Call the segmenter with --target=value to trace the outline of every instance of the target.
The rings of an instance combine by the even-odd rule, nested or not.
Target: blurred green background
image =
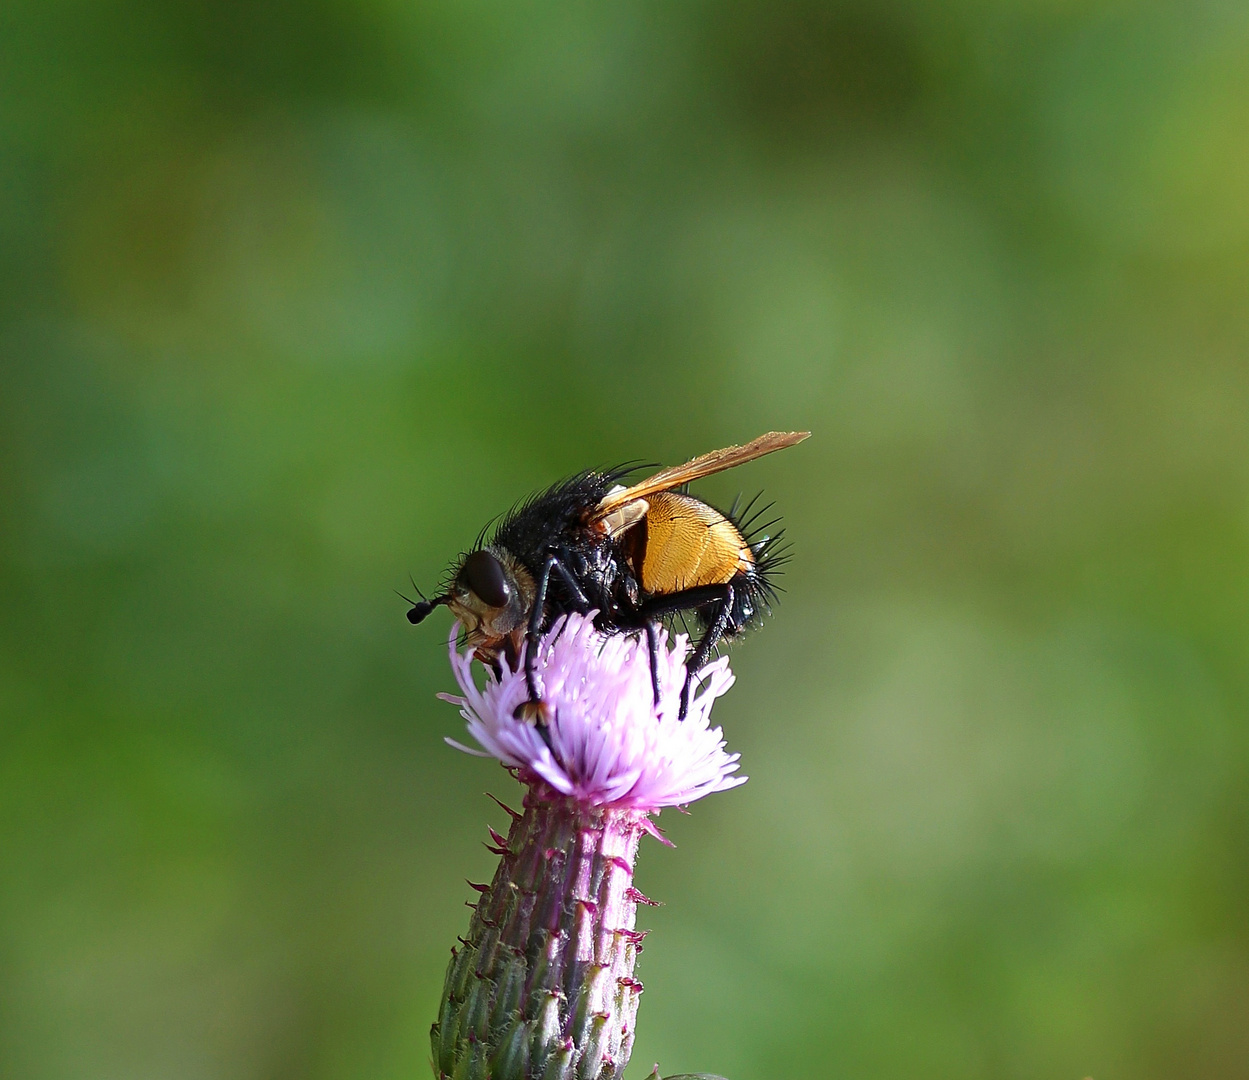
[[[644,848],[638,882],[653,897],[634,1075],[704,1069],[745,1080],[785,1077],[1158,1079],[1249,1077],[1249,133],[1249,5],[1227,2],[606,0],[596,5],[382,0],[7,0],[0,26],[0,1074],[24,1080],[397,1080],[428,1075],[428,1030],[469,889],[493,864],[479,843],[515,786],[497,767],[453,753],[444,615],[414,630],[392,590],[430,584],[487,519],[568,471],[634,457],[668,463],[775,428],[811,428],[809,443],[698,487],[713,501],[764,488],[785,515],[796,550],[776,619],[733,651],[739,684],[716,712],[752,781],[661,821],[678,846]]]

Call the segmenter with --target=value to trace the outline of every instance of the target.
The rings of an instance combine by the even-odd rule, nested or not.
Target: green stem
[[[454,950],[447,974],[439,1017],[431,1032],[436,1077],[449,1080],[619,1080],[632,1050],[636,1012],[642,987],[633,977],[641,936],[634,929],[637,903],[649,901],[632,887],[633,868],[641,833],[653,830],[646,812],[585,806],[534,781],[525,798],[524,814],[516,814],[505,842],[495,834],[501,861],[490,886],[483,886],[461,949]]]

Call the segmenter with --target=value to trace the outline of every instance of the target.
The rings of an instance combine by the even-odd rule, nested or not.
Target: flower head
[[[708,726],[711,706],[735,681],[725,658],[712,662],[694,676],[701,685],[684,719],[677,719],[689,645],[686,635],[661,636],[657,657],[660,702],[654,703],[649,654],[644,637],[599,633],[590,617],[571,614],[558,620],[540,642],[536,670],[541,696],[553,713],[545,732],[514,716],[515,709],[529,698],[522,663],[515,672],[501,659],[499,674],[490,673],[482,690],[473,681],[471,648],[462,653],[457,648],[455,627],[450,640],[450,659],[462,696],[439,695],[459,706],[473,738],[488,755],[539,779],[556,791],[588,805],[648,810],[689,803],[709,793],[735,787],[747,778],[734,776],[739,755],[726,753],[721,729]],[[477,752],[448,739],[452,745],[471,754]]]

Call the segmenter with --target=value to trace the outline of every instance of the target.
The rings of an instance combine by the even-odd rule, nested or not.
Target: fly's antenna
[[[398,596],[411,606],[407,614],[408,621],[414,625],[423,621],[436,606],[447,604],[451,598],[449,593],[436,597],[432,600],[427,599],[410,574],[410,580],[413,588],[420,600],[416,601],[395,590]]]
[[[422,600],[412,606],[407,615],[409,622],[415,625],[423,621],[435,607],[448,604],[451,598],[450,594],[444,594],[431,600]]]

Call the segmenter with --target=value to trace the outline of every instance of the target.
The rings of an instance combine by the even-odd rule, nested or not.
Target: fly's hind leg
[[[724,586],[725,594],[719,605],[714,619],[705,632],[695,651],[686,663],[686,676],[681,693],[679,718],[684,719],[687,715],[692,687],[693,676],[706,662],[712,650],[724,635],[730,621],[734,600],[734,587],[730,584]]]
[[[647,640],[654,705],[658,706],[660,702],[659,669],[659,649],[658,628],[655,622],[648,619],[645,623],[645,631]]]
[[[679,719],[684,719],[688,711],[693,673],[703,666],[715,645],[723,636],[731,620],[735,594],[733,584],[724,584],[701,586],[662,596],[653,597],[642,607],[642,614],[650,624],[652,619],[677,612],[695,610],[715,605],[715,614],[686,665],[686,677],[681,691]],[[652,672],[655,672],[655,657],[652,652]]]

